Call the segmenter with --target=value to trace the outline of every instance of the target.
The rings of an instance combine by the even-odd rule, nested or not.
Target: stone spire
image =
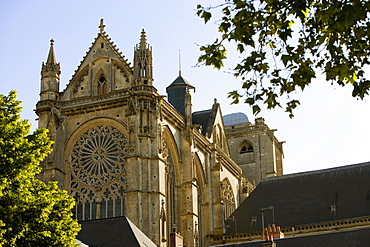
[[[45,76],[50,76],[44,74],[47,73],[54,72],[55,74],[54,76],[58,77],[59,80],[59,74],[61,73],[60,68],[60,64],[56,62],[56,59],[54,51],[54,41],[52,38],[50,41],[50,47],[47,59],[46,64],[43,63],[42,68],[42,77]]]
[[[52,38],[50,41],[50,47],[48,56],[46,64],[56,64],[56,60],[54,52],[54,41]]]
[[[135,85],[145,85],[152,86],[153,77],[152,74],[152,50],[151,46],[147,44],[146,39],[146,35],[144,29],[142,29],[140,40],[140,43],[136,45],[135,49],[134,50],[134,69]]]
[[[142,29],[140,41],[140,49],[145,49],[147,45],[146,42],[146,34],[144,29]]]
[[[60,63],[57,63],[54,51],[54,41],[52,38],[50,41],[50,47],[46,63],[42,63],[41,76],[41,83],[40,100],[55,100],[58,98],[60,77],[59,76],[61,72],[60,65]]]

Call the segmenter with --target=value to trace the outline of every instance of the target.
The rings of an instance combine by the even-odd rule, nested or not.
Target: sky
[[[179,50],[181,55],[181,75],[196,88],[193,107],[194,111],[210,109],[215,99],[220,103],[223,115],[235,112],[244,112],[252,123],[255,119],[249,106],[244,104],[230,105],[231,100],[227,98],[227,92],[241,88],[241,82],[228,73],[236,61],[237,56],[230,52],[230,62],[225,63],[225,68],[219,71],[210,67],[196,66],[200,54],[199,46],[212,42],[217,36],[217,23],[213,19],[207,26],[196,14],[196,5],[200,3],[205,6],[223,2],[207,0],[138,0],[132,1],[120,0],[52,0],[46,1],[38,0],[0,0],[0,75],[0,94],[7,94],[11,90],[18,90],[18,99],[24,103],[22,117],[31,121],[33,128],[37,127],[36,115],[33,110],[39,98],[41,63],[46,61],[51,38],[55,40],[54,47],[57,60],[61,65],[61,91],[65,88],[97,34],[100,18],[104,18],[105,31],[129,61],[133,61],[133,48],[139,41],[141,29],[145,28],[148,43],[153,47],[153,63],[154,85],[162,96],[166,94],[165,88],[177,78],[179,69]],[[295,111],[295,116],[292,120],[282,109],[264,110],[257,116],[264,118],[270,129],[277,129],[275,134],[279,141],[284,141],[284,173],[288,174],[353,164],[370,161],[370,132],[369,128],[370,118],[370,97],[360,101],[351,97],[351,88],[332,85],[320,76],[304,92],[295,94],[301,101],[301,105]]]

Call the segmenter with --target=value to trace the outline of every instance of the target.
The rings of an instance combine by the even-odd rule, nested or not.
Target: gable
[[[217,143],[228,155],[229,151],[226,137],[224,127],[222,114],[220,105],[215,98],[215,102],[210,110],[206,110],[198,112],[194,112],[192,116],[193,118],[193,124],[199,124],[202,129],[202,134],[207,137],[208,140],[213,143]]]
[[[111,40],[106,33],[101,31],[96,38],[81,62],[72,78],[61,96],[61,100],[71,100],[77,98],[106,94],[115,91],[124,89],[130,87],[133,73],[133,69]]]

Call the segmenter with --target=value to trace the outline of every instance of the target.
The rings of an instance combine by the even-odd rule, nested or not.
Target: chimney
[[[183,238],[180,234],[179,232],[171,232],[170,234],[170,238],[169,247],[183,247]]]
[[[277,245],[274,243],[274,239],[277,239],[284,238],[284,234],[281,231],[281,230],[280,226],[275,226],[275,224],[271,225],[273,226],[268,225],[270,226],[264,228],[263,233],[262,239],[264,242],[263,246],[266,247],[274,247]]]

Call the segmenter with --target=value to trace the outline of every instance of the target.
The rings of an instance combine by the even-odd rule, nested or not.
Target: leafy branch
[[[218,23],[219,38],[212,43],[200,47],[201,54],[198,60],[199,63],[219,69],[223,67],[227,52],[225,41],[234,44],[241,57],[239,61],[232,70],[234,76],[242,79],[242,94],[237,89],[229,93],[229,97],[233,99],[233,103],[239,103],[241,99],[252,107],[254,115],[259,113],[261,104],[265,104],[269,110],[283,105],[281,99],[286,99],[284,106],[290,117],[294,117],[293,110],[300,104],[299,100],[294,98],[292,94],[298,90],[302,91],[311,84],[317,73],[324,73],[327,80],[342,86],[353,85],[352,96],[362,99],[369,93],[370,81],[365,76],[365,66],[369,65],[370,45],[370,18],[369,14],[370,4],[369,0],[261,0],[257,1],[235,0],[227,0],[223,3],[212,7],[205,7],[197,4],[197,15],[207,23],[212,19],[212,11],[221,10],[222,16]]]

